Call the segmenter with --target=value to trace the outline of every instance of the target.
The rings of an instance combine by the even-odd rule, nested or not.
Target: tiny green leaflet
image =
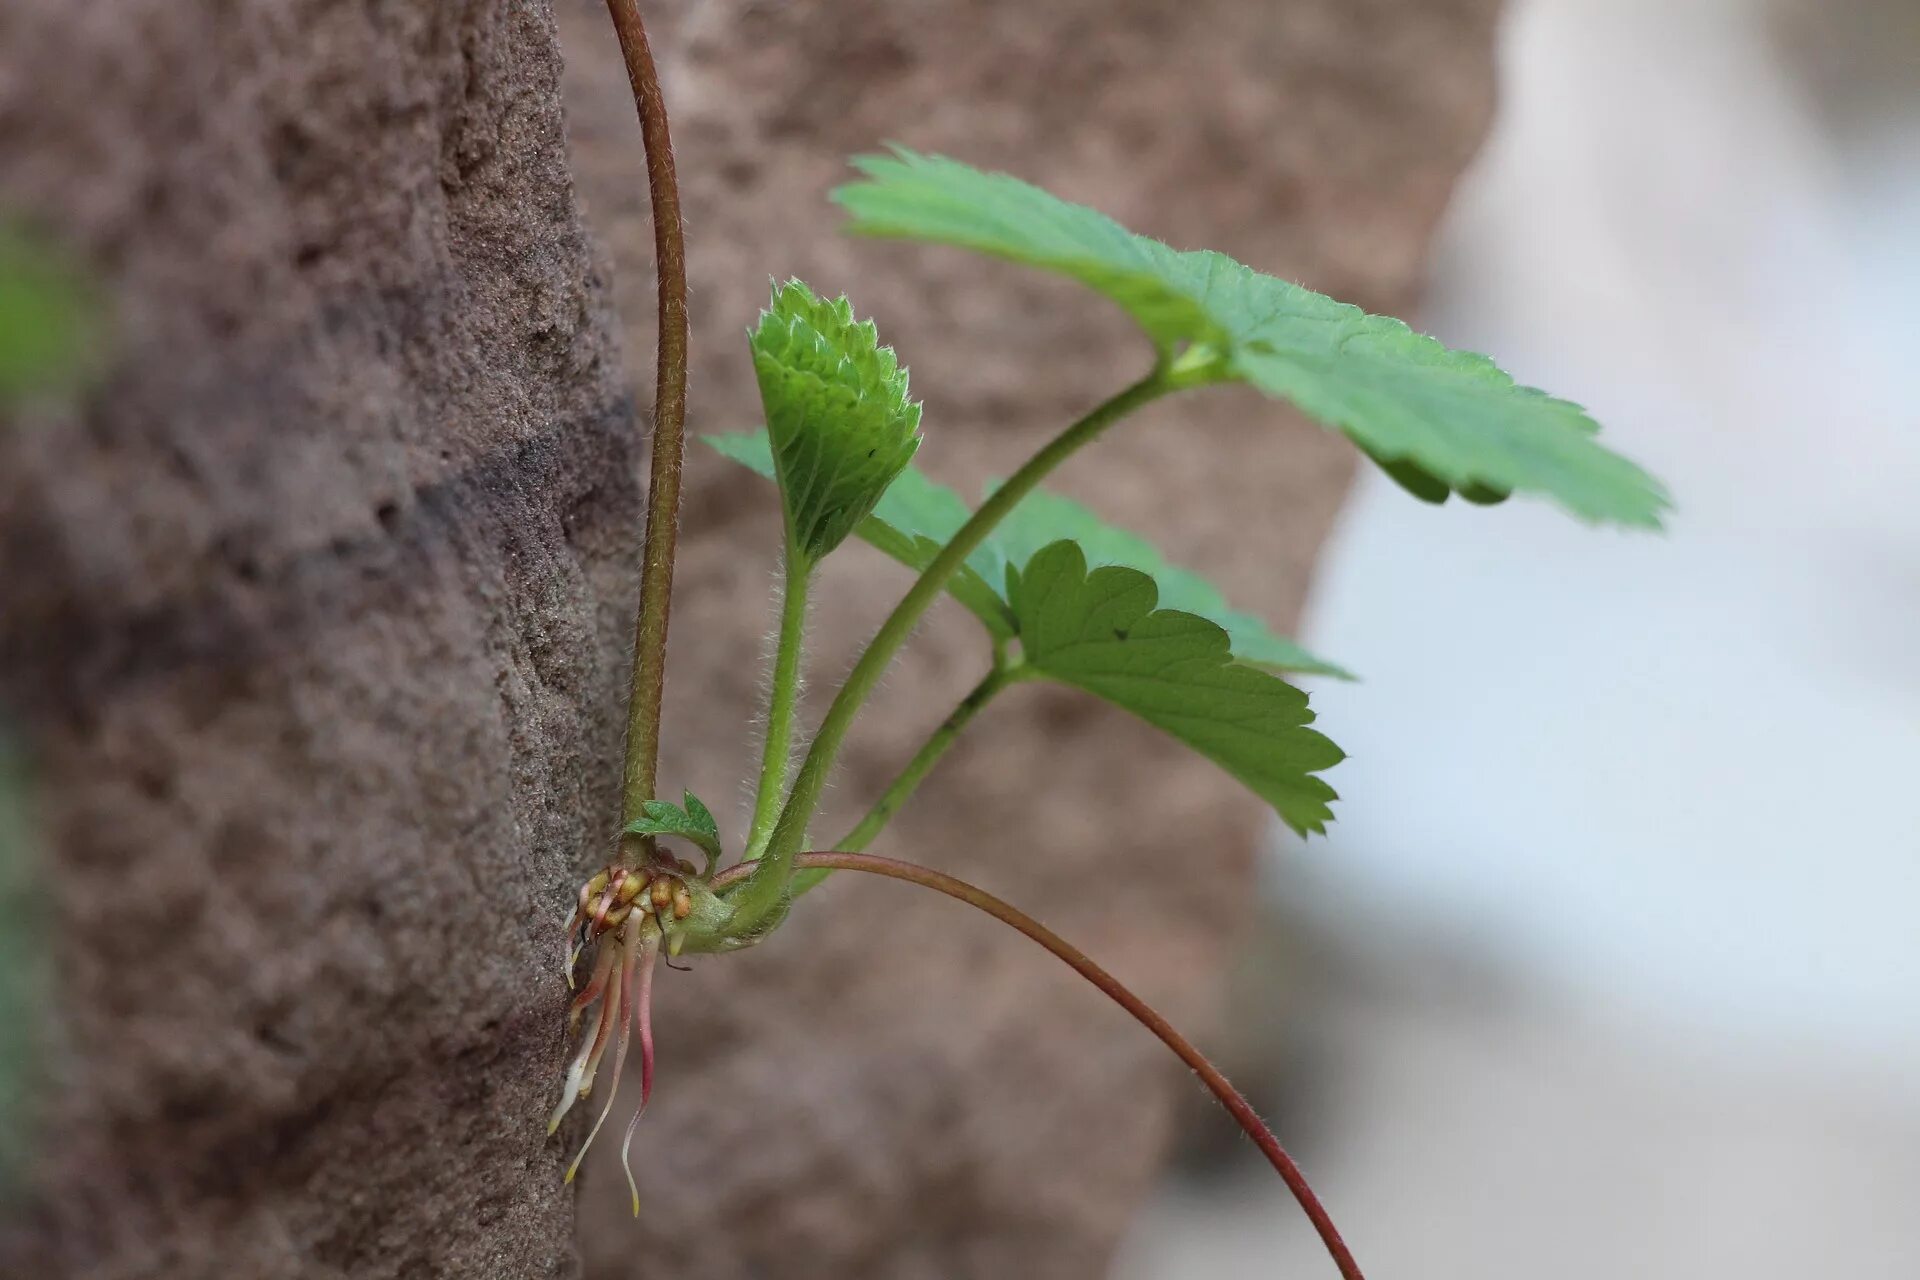
[[[701,849],[707,856],[709,874],[724,853],[715,820],[709,808],[690,791],[683,791],[683,806],[676,806],[665,800],[649,800],[642,807],[642,815],[625,828],[625,834],[648,836],[672,836],[687,840]]]

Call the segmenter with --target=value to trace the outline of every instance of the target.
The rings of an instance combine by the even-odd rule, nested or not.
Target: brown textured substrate
[[[23,1277],[540,1276],[572,1271],[571,1204],[542,1124],[562,1046],[552,935],[574,867],[603,836],[618,737],[619,654],[631,600],[612,561],[637,512],[638,436],[612,360],[598,265],[586,249],[566,166],[551,13],[539,5],[8,1],[0,11],[0,181],[9,210],[36,216],[94,265],[113,302],[118,354],[82,413],[23,417],[0,435],[0,695],[37,763],[59,967],[40,1166],[0,1236],[0,1274]]]

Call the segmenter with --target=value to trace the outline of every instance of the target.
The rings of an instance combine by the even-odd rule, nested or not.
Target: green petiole
[[[788,774],[795,715],[800,688],[805,620],[813,567],[803,554],[788,545],[781,615],[770,690],[763,752],[745,858],[754,859],[760,857],[778,819]]]
[[[995,667],[970,691],[936,729],[861,820],[833,846],[838,850],[862,852],[904,805],[974,717],[1002,690],[1026,677],[1019,661],[997,661]],[[824,868],[797,871],[792,882],[792,894],[796,897],[823,881],[829,873]]]
[[[1174,370],[1163,364],[1082,417],[1049,442],[994,491],[938,553],[881,626],[838,691],[808,751],[763,854],[751,875],[729,898],[734,907],[734,931],[751,933],[789,900],[794,856],[805,841],[806,830],[854,717],[921,618],[946,587],[947,582],[1013,507],[1064,461],[1132,411],[1168,393],[1209,379],[1207,368]]]

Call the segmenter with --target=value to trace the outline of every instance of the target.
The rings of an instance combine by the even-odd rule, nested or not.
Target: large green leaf
[[[1010,593],[1026,664],[1044,675],[1098,695],[1150,722],[1217,763],[1272,805],[1286,823],[1300,833],[1324,830],[1336,792],[1315,774],[1339,762],[1344,754],[1325,736],[1306,726],[1314,719],[1305,694],[1270,673],[1234,662],[1225,630],[1194,614],[1159,608],[1154,580],[1137,570],[1116,565],[1090,570],[1078,545],[1063,540],[1041,549],[1012,579]]]
[[[1453,350],[1389,317],[1376,316],[1211,252],[1182,252],[1132,232],[1093,210],[1068,203],[1018,179],[903,150],[853,161],[865,177],[834,192],[856,233],[947,243],[1066,274],[1104,293],[1124,308],[1169,359],[1188,349],[1196,358],[1218,355],[1221,374],[1291,401],[1310,416],[1343,432],[1412,491],[1432,498],[1453,490],[1477,501],[1494,501],[1509,491],[1540,492],[1585,519],[1657,528],[1668,501],[1658,481],[1593,440],[1598,427],[1578,406],[1516,383],[1484,356]]]
[[[907,399],[907,375],[890,348],[880,347],[872,321],[856,322],[847,299],[823,300],[797,279],[776,288],[750,339],[786,515],[790,548],[811,563],[820,560],[856,528],[919,448],[920,405]]]
[[[1230,633],[1235,660],[1272,669],[1351,678],[1350,674],[1272,631],[1258,618],[1232,609],[1218,590],[1197,575],[1170,564],[1145,540],[1111,525],[1080,504],[1044,491],[1031,493],[1008,514],[949,583],[948,590],[1000,639],[1014,638],[1017,623],[1005,590],[1009,569],[1023,568],[1037,550],[1064,537],[1078,541],[1092,563],[1128,566],[1152,576],[1164,604],[1210,619]],[[956,492],[931,480],[910,464],[855,531],[858,537],[911,568],[922,570],[971,513]],[[771,451],[764,431],[705,437],[707,443],[726,456],[770,478],[774,475]]]

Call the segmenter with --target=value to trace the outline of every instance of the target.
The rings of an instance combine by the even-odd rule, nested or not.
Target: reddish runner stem
[[[666,646],[675,557],[683,459],[688,347],[687,287],[684,233],[668,121],[655,64],[636,0],[607,0],[608,10],[621,45],[641,125],[649,179],[658,284],[658,350],[652,448],[639,612],[636,628],[623,785],[622,827],[641,816],[641,806],[655,795]]]
[[[1201,1052],[1158,1013],[1095,962],[1038,921],[990,893],[957,878],[923,866],[870,854],[827,851],[800,853],[795,861],[796,868],[861,871],[918,884],[962,901],[1015,928],[1076,970],[1156,1035],[1191,1068],[1268,1159],[1299,1203],[1345,1280],[1364,1280],[1358,1264],[1300,1169],[1245,1098]],[[716,892],[752,871],[752,862],[730,868],[711,882]]]

